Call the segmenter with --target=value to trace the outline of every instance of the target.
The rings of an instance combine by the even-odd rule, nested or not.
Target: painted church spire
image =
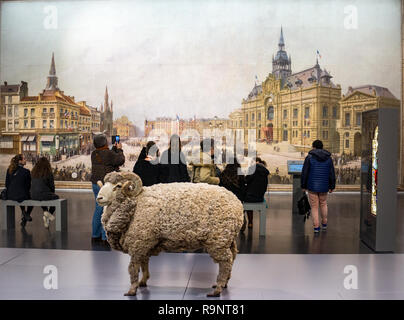
[[[54,53],[52,53],[51,65],[50,66],[49,74],[47,78],[47,84],[45,90],[50,91],[54,91],[59,89],[58,86],[58,79],[56,75],[56,70],[55,66]]]

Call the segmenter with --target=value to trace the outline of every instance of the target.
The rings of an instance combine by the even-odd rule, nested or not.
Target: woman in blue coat
[[[301,187],[304,191],[308,190],[308,197],[311,208],[311,213],[313,220],[314,232],[317,233],[320,231],[319,218],[319,208],[321,209],[322,225],[323,230],[327,230],[327,217],[328,213],[327,198],[327,192],[332,193],[335,188],[335,172],[333,162],[331,157],[331,153],[323,149],[323,144],[321,140],[316,140],[312,143],[313,148],[305,159],[302,171],[301,182]]]

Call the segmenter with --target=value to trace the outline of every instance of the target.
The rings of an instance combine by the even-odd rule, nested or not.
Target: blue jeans
[[[102,240],[106,240],[106,234],[101,222],[101,216],[103,212],[103,207],[99,206],[97,202],[95,200],[95,209],[92,221],[92,236],[93,238],[97,238],[102,237]],[[100,190],[100,187],[96,184],[92,184],[92,187],[95,198],[96,199]]]

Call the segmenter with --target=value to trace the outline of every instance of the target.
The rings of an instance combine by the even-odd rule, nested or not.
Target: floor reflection
[[[302,216],[291,214],[291,194],[283,194],[272,193],[270,197],[270,201],[267,216],[266,237],[259,237],[259,215],[254,212],[253,228],[244,230],[237,239],[239,253],[259,253],[288,254],[311,253],[343,253],[347,254],[364,253],[373,252],[359,241],[360,201],[360,193],[338,194],[331,194],[328,200],[329,206],[329,223],[327,232],[321,231],[317,237],[313,234],[312,218],[304,222]],[[109,251],[110,249],[101,244],[94,244],[91,240],[91,223],[94,206],[93,194],[89,192],[59,192],[61,197],[68,199],[68,233],[56,232],[54,222],[48,230],[44,228],[41,208],[35,208],[32,214],[33,221],[28,223],[24,229],[19,224],[21,213],[17,209],[15,229],[0,232],[0,247],[62,249],[104,251]],[[404,194],[398,194],[397,234],[396,253],[404,253]]]

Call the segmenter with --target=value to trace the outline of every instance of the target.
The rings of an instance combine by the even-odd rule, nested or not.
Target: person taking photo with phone
[[[111,150],[108,147],[107,137],[103,134],[94,135],[93,145],[97,149],[92,152],[91,157],[92,168],[91,169],[91,179],[93,192],[96,200],[101,187],[96,183],[100,180],[104,184],[104,179],[107,174],[114,171],[119,171],[119,167],[125,163],[125,157],[123,153],[121,142],[115,142]],[[103,209],[95,200],[95,209],[92,222],[92,243],[102,241],[104,245],[108,246],[106,235],[101,223],[101,217]]]

